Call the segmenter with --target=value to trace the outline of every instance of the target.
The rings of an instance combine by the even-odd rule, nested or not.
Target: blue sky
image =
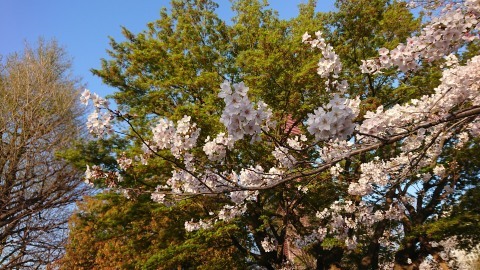
[[[124,26],[135,34],[145,29],[146,24],[157,19],[161,8],[169,6],[169,0],[57,0],[0,0],[0,54],[5,55],[22,50],[25,42],[35,43],[40,36],[48,40],[54,38],[64,47],[69,55],[73,60],[73,72],[75,76],[81,77],[84,84],[91,90],[105,96],[115,90],[103,84],[99,78],[92,75],[89,70],[100,67],[100,59],[108,57],[106,51],[109,47],[109,36],[121,41],[122,37],[120,26]],[[308,0],[270,0],[270,5],[273,9],[277,10],[282,18],[290,18],[296,16],[298,12],[297,5]],[[218,13],[222,18],[229,20],[233,14],[228,0],[218,0],[219,6]],[[333,0],[318,0],[317,11],[327,11],[333,9]]]

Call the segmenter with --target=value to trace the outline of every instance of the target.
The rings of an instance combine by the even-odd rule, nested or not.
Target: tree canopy
[[[72,219],[72,231],[65,265],[85,264],[87,268],[101,267],[103,262],[120,268],[213,269],[228,267],[278,269],[402,269],[466,267],[468,262],[457,251],[471,248],[478,244],[478,210],[474,202],[478,196],[478,140],[479,90],[478,23],[480,8],[478,1],[432,5],[420,1],[435,17],[417,17],[404,1],[336,1],[337,10],[327,13],[315,12],[315,0],[299,5],[299,16],[285,21],[263,1],[238,0],[231,3],[235,14],[231,23],[223,22],[215,12],[216,4],[208,0],[172,1],[170,10],[163,9],[158,20],[148,24],[148,29],[136,35],[124,28],[125,42],[111,40],[110,59],[102,59],[102,68],[92,72],[119,90],[111,96],[119,109],[110,109],[107,100],[86,90],[81,97],[85,105],[92,101],[95,109],[89,118],[88,129],[100,139],[79,148],[77,156],[86,163],[86,180],[94,185],[115,190],[86,200]],[[83,251],[94,246],[92,253]]]

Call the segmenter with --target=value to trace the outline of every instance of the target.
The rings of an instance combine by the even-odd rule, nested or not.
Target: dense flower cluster
[[[326,89],[328,91],[344,93],[348,88],[348,84],[346,80],[338,81],[342,69],[342,65],[339,56],[336,54],[331,45],[327,44],[325,40],[322,36],[322,32],[318,31],[315,34],[316,38],[312,39],[311,35],[309,35],[307,31],[302,37],[302,41],[303,43],[311,45],[312,48],[316,48],[320,50],[322,54],[322,56],[319,61],[318,66],[317,73],[323,78],[327,79],[325,83]]]
[[[107,100],[99,96],[95,93],[92,95],[88,89],[85,89],[81,95],[80,99],[83,104],[88,105],[90,100],[92,99],[95,110],[88,116],[87,123],[87,127],[90,133],[100,137],[105,136],[103,135],[113,134],[113,129],[111,121],[113,119],[113,115],[107,110],[107,112],[102,111],[102,109],[107,109],[109,104]]]
[[[342,97],[338,94],[334,94],[334,96],[326,106],[317,108],[313,113],[308,115],[308,119],[306,123],[308,127],[308,131],[315,136],[316,140],[327,140],[331,138],[338,138],[345,139],[351,134],[356,126],[352,123],[358,112],[358,107],[360,100],[350,100]],[[327,90],[344,94],[349,84],[344,80],[339,83],[337,79],[339,78],[342,66],[339,58],[331,46],[327,44],[320,31],[315,33],[316,38],[312,39],[311,35],[305,33],[302,38],[302,43],[310,44],[312,48],[319,48],[323,56],[319,60],[317,73],[323,78],[327,78],[326,85]]]
[[[260,140],[259,136],[262,127],[268,131],[269,122],[272,112],[264,102],[258,101],[256,110],[253,103],[249,99],[247,95],[249,88],[245,86],[243,82],[233,85],[234,88],[232,92],[231,85],[227,82],[221,83],[221,90],[218,96],[224,99],[226,105],[220,120],[226,127],[229,135],[235,141],[242,139],[246,135],[252,136],[252,141]]]
[[[280,162],[281,166],[289,169],[293,168],[294,164],[295,166],[296,161],[295,157],[294,157],[288,153],[288,148],[280,146],[277,146],[273,152],[272,153],[275,158]]]
[[[224,133],[219,133],[214,139],[210,141],[210,137],[208,136],[203,147],[203,150],[208,157],[210,161],[219,161],[223,159],[225,157],[227,149],[231,149],[233,148],[233,144],[234,142],[232,137],[228,136]]]
[[[179,120],[176,128],[172,121],[165,119],[160,119],[159,123],[152,129],[153,136],[150,146],[153,150],[169,149],[176,158],[182,158],[182,154],[185,154],[187,150],[191,149],[197,144],[197,140],[200,134],[200,129],[196,127],[196,123],[191,123],[191,116],[185,116],[180,120]]]
[[[376,112],[368,112],[365,116],[366,119],[359,128],[360,132],[367,134],[384,136],[407,131],[407,127],[423,122],[438,120],[449,116],[452,109],[467,102],[472,102],[474,106],[480,105],[480,96],[478,92],[480,85],[478,79],[480,75],[480,57],[476,56],[467,62],[466,66],[457,66],[444,71],[440,85],[435,89],[435,93],[431,95],[426,95],[418,99],[411,100],[410,104],[401,105],[397,104],[392,108],[388,110],[384,110],[382,106],[378,107]]]
[[[320,49],[323,57],[319,60],[317,72],[322,78],[328,78],[332,73],[334,78],[338,78],[339,74],[341,71],[342,67],[339,56],[334,52],[333,47],[326,43],[324,38],[322,36],[322,32],[319,31],[315,33],[316,38],[311,40],[311,35],[305,33],[302,37],[302,42],[307,43],[305,44],[310,44],[312,48],[316,48]]]
[[[350,100],[343,98],[342,99],[337,93],[324,108],[320,107],[315,110],[313,114],[309,114],[306,124],[310,133],[314,135],[317,140],[327,140],[331,138],[335,139],[338,138],[344,140],[353,133],[355,126],[353,119],[357,116],[359,102],[354,102],[357,100]]]
[[[452,53],[461,47],[465,41],[472,41],[478,38],[478,33],[471,30],[479,31],[478,21],[480,14],[480,4],[475,0],[465,1],[465,5],[454,6],[450,5],[443,9],[441,16],[435,18],[424,28],[419,36],[412,37],[407,40],[406,44],[401,43],[394,49],[390,51],[384,47],[379,50],[380,57],[378,59],[362,60],[362,64],[361,69],[362,73],[374,73],[384,69],[396,66],[400,71],[405,72],[417,69],[420,67],[419,61],[423,60],[428,62],[432,62]]]
[[[351,250],[356,248],[358,239],[355,235],[355,231],[362,231],[366,233],[363,237],[373,234],[373,224],[382,220],[400,220],[404,215],[404,209],[400,203],[390,204],[389,208],[385,210],[374,210],[374,207],[363,201],[356,203],[352,201],[336,201],[327,209],[326,207],[322,212],[317,212],[316,216],[324,225],[318,228],[314,235],[317,239],[322,239],[329,235],[333,235],[337,238],[344,241],[347,248]]]

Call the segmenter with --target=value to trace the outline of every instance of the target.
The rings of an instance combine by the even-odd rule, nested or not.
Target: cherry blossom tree
[[[220,206],[208,209],[207,214],[184,223],[187,231],[208,230],[219,224],[253,217],[263,222],[252,235],[255,244],[246,249],[241,242],[234,240],[235,244],[253,257],[257,264],[268,269],[309,267],[308,260],[314,260],[316,269],[328,269],[334,266],[347,268],[353,265],[359,269],[450,269],[462,262],[450,251],[460,248],[460,241],[469,240],[476,246],[476,240],[460,231],[457,236],[440,239],[429,231],[436,220],[453,215],[451,208],[471,190],[478,188],[477,140],[480,130],[480,56],[466,54],[469,45],[478,42],[480,1],[468,0],[460,3],[448,3],[416,34],[392,48],[378,47],[378,57],[363,59],[355,71],[373,84],[387,74],[392,77],[392,88],[399,88],[407,81],[433,66],[441,71],[441,76],[433,91],[399,102],[382,104],[367,110],[368,93],[349,83],[341,59],[322,31],[305,33],[298,42],[303,42],[305,50],[311,50],[317,54],[316,72],[325,87],[327,100],[286,127],[284,116],[279,116],[277,104],[268,104],[251,93],[248,84],[229,77],[216,90],[224,105],[217,121],[223,125],[221,132],[203,131],[200,122],[193,122],[194,115],[186,115],[174,121],[163,115],[152,115],[147,119],[151,130],[141,130],[135,124],[136,116],[109,107],[108,101],[85,89],[81,102],[93,105],[95,109],[88,119],[88,128],[93,135],[104,138],[115,132],[117,122],[127,126],[133,142],[142,144],[142,154],[117,156],[118,170],[107,170],[99,166],[87,167],[85,181],[91,185],[105,181],[129,195],[146,192],[145,188],[123,187],[122,183],[132,170],[160,159],[173,167],[168,179],[150,191],[152,200],[171,206],[188,197],[219,197]],[[336,193],[322,194],[325,182],[336,189]],[[255,206],[270,207],[270,214],[264,215]],[[322,203],[312,202],[323,196],[327,198]],[[302,131],[298,134],[292,134],[294,126]],[[280,201],[281,193],[282,207],[274,201]]]

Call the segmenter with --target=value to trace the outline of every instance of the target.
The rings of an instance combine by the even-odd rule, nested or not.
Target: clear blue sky
[[[122,37],[120,26],[124,26],[134,33],[143,32],[147,23],[156,20],[159,16],[160,8],[169,6],[169,0],[33,0],[0,0],[0,54],[5,55],[23,49],[25,41],[35,43],[40,36],[48,40],[54,38],[66,49],[68,54],[73,58],[73,69],[74,75],[79,76],[89,89],[104,96],[115,90],[103,84],[99,78],[92,75],[89,70],[93,68],[100,68],[100,58],[108,58],[106,51],[109,47],[109,36],[121,41]],[[297,5],[308,0],[270,0],[270,5],[273,9],[277,10],[282,18],[290,18],[296,16],[298,12]],[[218,0],[219,5],[218,14],[227,21],[233,16],[228,0]],[[333,0],[318,0],[317,11],[327,11],[333,9]]]

